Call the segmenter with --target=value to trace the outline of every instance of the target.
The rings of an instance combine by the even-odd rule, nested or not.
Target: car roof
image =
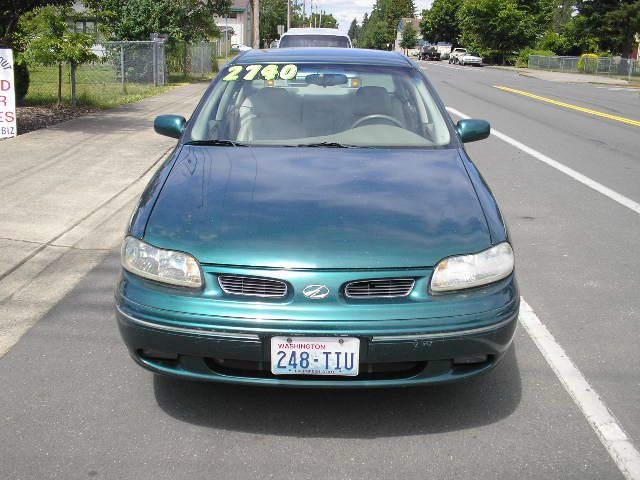
[[[292,35],[324,35],[339,36],[348,37],[348,35],[335,28],[291,28],[281,36]]]
[[[415,67],[415,64],[403,55],[397,52],[351,48],[335,48],[324,47],[320,48],[287,48],[252,50],[243,53],[235,58],[234,63],[250,64],[255,63],[330,63],[361,64],[381,66],[410,67]]]

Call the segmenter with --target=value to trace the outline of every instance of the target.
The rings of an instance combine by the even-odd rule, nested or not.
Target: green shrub
[[[524,68],[528,67],[528,59],[530,55],[549,56],[554,56],[556,55],[553,51],[549,50],[539,50],[531,48],[526,48],[519,52],[515,62],[515,66],[518,67]]]
[[[27,63],[22,59],[18,59],[14,65],[14,73],[15,87],[16,99],[17,103],[21,103],[24,99],[27,94],[29,87],[30,82],[30,78]]]
[[[583,54],[578,62],[578,71],[582,73],[589,73],[593,74],[597,72],[598,60],[599,56],[596,54]]]
[[[552,31],[548,31],[538,40],[535,46],[537,50],[543,50],[557,52],[562,52],[564,39],[561,35],[557,33]]]

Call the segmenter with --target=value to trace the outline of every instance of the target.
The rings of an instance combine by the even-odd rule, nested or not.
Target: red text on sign
[[[15,119],[14,113],[10,111],[8,112],[0,112],[0,123],[13,123]]]

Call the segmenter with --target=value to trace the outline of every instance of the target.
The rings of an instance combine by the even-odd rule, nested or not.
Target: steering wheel
[[[363,117],[357,120],[351,125],[350,129],[355,128],[363,123],[373,119],[380,119],[388,121],[392,123],[401,128],[404,128],[400,121],[393,117],[387,115],[381,114],[372,114]]]

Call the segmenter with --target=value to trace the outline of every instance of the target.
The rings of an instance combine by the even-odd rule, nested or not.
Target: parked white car
[[[352,48],[350,37],[337,29],[331,28],[291,28],[281,36],[279,43],[279,48],[320,47],[331,47]]]
[[[449,63],[458,63],[459,57],[467,54],[467,49],[465,48],[456,48],[451,51],[449,58]]]
[[[483,66],[483,59],[478,53],[474,52],[470,52],[458,57],[458,63],[461,65],[470,65]]]
[[[232,44],[231,47],[231,51],[236,52],[243,52],[245,51],[252,50],[252,47],[247,46],[243,44]]]

